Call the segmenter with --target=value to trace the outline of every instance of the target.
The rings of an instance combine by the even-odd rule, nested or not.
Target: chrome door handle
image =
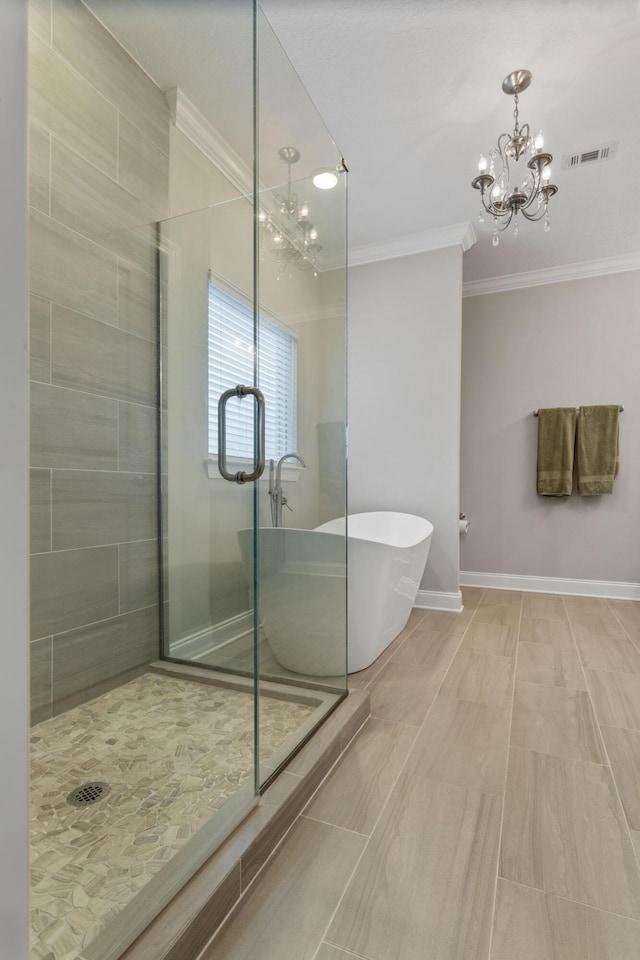
[[[218,468],[221,475],[227,481],[242,484],[255,481],[261,476],[265,468],[265,401],[264,396],[258,388],[241,385],[228,389],[220,396],[218,404]],[[243,398],[252,394],[256,400],[257,460],[254,466],[254,470],[248,474],[244,471],[232,473],[227,470],[226,459],[226,404],[231,397]]]

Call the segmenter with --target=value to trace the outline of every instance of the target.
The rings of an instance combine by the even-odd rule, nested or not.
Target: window
[[[210,275],[208,303],[208,371],[209,455],[216,457],[218,447],[218,400],[223,391],[240,383],[250,385],[254,383],[253,307],[214,284]],[[277,459],[297,446],[297,343],[294,335],[272,320],[260,315],[258,321],[258,372],[257,385],[265,396],[265,422],[266,458]],[[254,422],[255,400],[231,398],[226,407],[227,459],[254,461]]]

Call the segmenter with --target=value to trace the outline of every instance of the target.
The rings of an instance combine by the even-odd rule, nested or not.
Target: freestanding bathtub
[[[413,607],[429,554],[433,525],[425,519],[414,515],[395,512],[371,512],[349,515],[348,520],[348,637],[348,673],[357,672],[369,666],[404,628]],[[344,534],[345,519],[341,518],[324,524],[315,529],[322,532]]]
[[[258,538],[259,562],[259,603],[261,623],[275,657],[285,669],[310,676],[339,676],[345,672],[345,559],[348,552],[348,673],[356,672],[370,665],[405,626],[414,603],[427,560],[433,528],[429,521],[414,515],[391,512],[372,512],[350,515],[348,519],[348,544],[345,552],[345,517],[338,518],[311,530],[280,528],[260,528]],[[252,569],[253,531],[239,531],[240,546],[247,573]]]

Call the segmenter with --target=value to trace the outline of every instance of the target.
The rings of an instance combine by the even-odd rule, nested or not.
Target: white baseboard
[[[640,583],[572,579],[551,577],[541,577],[461,571],[460,580],[462,586],[485,588],[492,588],[533,592],[630,600],[640,600]]]
[[[463,608],[461,591],[453,593],[423,590],[419,590],[417,594],[414,606],[419,609],[427,609],[442,610],[454,612],[461,612]]]
[[[206,627],[171,644],[171,656],[181,659],[197,661],[219,649],[227,646],[253,633],[253,610],[249,610],[214,626]]]

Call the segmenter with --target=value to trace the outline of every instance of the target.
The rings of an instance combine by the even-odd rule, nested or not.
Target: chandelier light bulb
[[[549,183],[551,176],[551,171],[550,166],[547,165],[543,170],[542,173],[542,178],[545,183]]]
[[[536,152],[541,152],[544,146],[544,139],[541,129],[536,136],[534,140],[534,147]]]
[[[318,234],[316,228],[312,228],[309,232],[309,238],[312,242],[313,241],[317,240],[318,236]]]
[[[481,174],[486,172],[487,168],[487,161],[486,157],[481,153],[478,164],[478,170]]]
[[[299,219],[306,219],[309,214],[309,209],[306,203],[303,203],[300,208],[299,213]]]

